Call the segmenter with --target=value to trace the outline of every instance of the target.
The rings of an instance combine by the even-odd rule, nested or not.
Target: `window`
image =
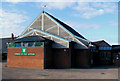
[[[28,47],[34,47],[34,42],[28,42]]]
[[[28,43],[27,42],[23,42],[23,47],[28,47]]]
[[[111,50],[109,48],[111,47],[107,47],[107,50]]]
[[[21,47],[21,43],[15,43],[15,47]]]
[[[35,42],[35,46],[38,47],[43,47],[43,42]]]
[[[107,48],[108,47],[103,47],[103,50],[106,50]]]
[[[9,43],[9,47],[15,47],[15,43]]]

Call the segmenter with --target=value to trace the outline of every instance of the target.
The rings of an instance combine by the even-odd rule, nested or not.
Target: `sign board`
[[[27,53],[27,49],[26,48],[22,48],[22,53]]]
[[[27,49],[26,48],[22,48],[22,53],[14,53],[14,55],[18,55],[29,56],[35,56],[35,53],[27,53]]]

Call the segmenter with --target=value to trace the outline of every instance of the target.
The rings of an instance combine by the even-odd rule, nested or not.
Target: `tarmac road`
[[[21,68],[10,67],[6,67],[6,63],[5,61],[2,65],[2,78],[5,79],[118,79],[118,70],[117,66],[116,68],[113,66],[107,67],[109,66],[103,67],[96,67],[89,69],[47,69],[43,70],[39,69],[35,69]]]

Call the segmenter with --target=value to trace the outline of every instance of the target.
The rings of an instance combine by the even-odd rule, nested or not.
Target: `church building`
[[[23,31],[17,38],[9,42],[8,43],[7,62],[7,66],[10,67],[15,67],[34,68],[44,69],[49,68],[70,68],[91,67],[92,64],[94,64],[94,60],[93,60],[91,52],[91,48],[94,48],[95,46],[93,43],[74,30],[74,29],[63,22],[59,20],[50,14],[45,11],[43,11],[31,24],[28,28]]]

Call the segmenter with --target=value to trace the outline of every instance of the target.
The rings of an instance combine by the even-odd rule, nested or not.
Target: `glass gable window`
[[[28,41],[30,42],[17,42],[13,43],[13,42],[8,43],[8,46],[11,47],[43,47],[44,46],[44,42],[36,41],[38,42],[32,42]]]
[[[34,47],[34,42],[28,42],[28,47]]]
[[[38,47],[43,47],[43,42],[35,42],[35,46]]]
[[[27,42],[23,42],[23,47],[28,47],[28,43]]]
[[[9,43],[9,47],[15,47],[15,43]]]
[[[15,47],[21,47],[21,43],[15,43]]]

